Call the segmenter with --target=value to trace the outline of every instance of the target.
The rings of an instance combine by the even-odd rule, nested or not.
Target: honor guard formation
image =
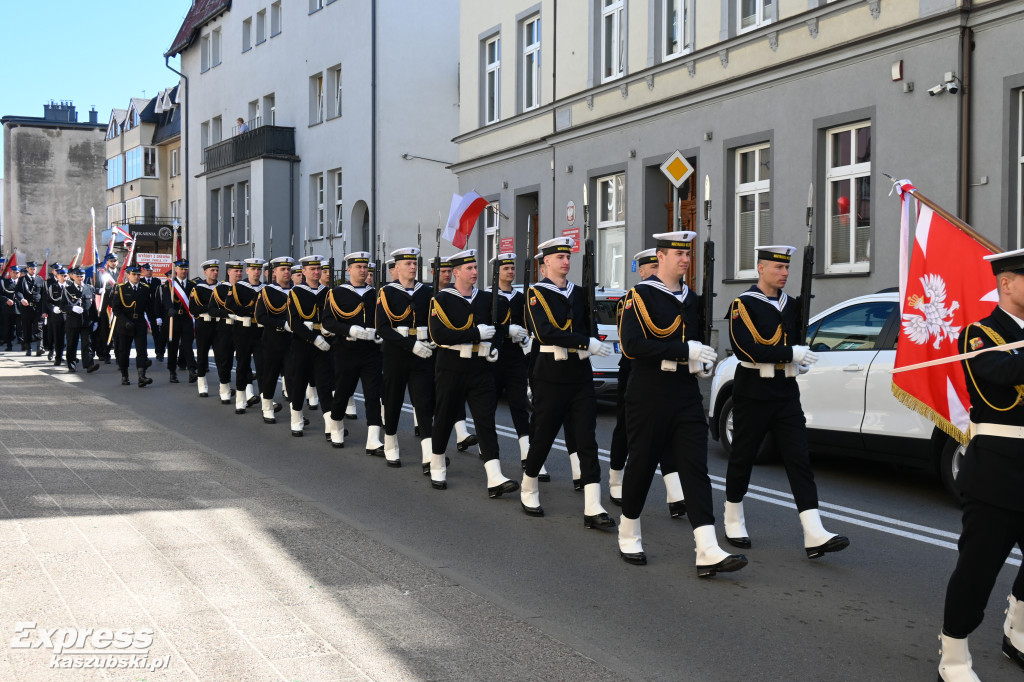
[[[622,508],[617,522],[603,506],[591,356],[609,356],[613,348],[597,337],[591,274],[580,287],[570,279],[575,240],[562,236],[542,242],[517,283],[516,255],[502,252],[494,259],[489,290],[478,288],[479,264],[473,248],[433,260],[433,283],[418,282],[421,253],[416,247],[394,249],[383,264],[361,250],[344,255],[344,276],[336,283],[322,256],[201,262],[200,276],[190,279],[190,262],[178,259],[161,283],[147,264],[129,265],[119,283],[117,258],[110,255],[88,284],[81,269],[54,267],[47,281],[36,275],[36,263],[10,268],[0,282],[0,347],[48,357],[57,365],[94,372],[114,356],[122,385],[128,385],[133,345],[138,388],[153,384],[147,334],[153,332],[155,360],[166,364],[170,384],[185,370],[200,400],[211,398],[210,352],[215,369],[214,395],[240,415],[259,404],[263,424],[274,425],[284,408],[292,437],[305,437],[312,424],[305,410],[322,412],[324,437],[330,447],[343,448],[356,420],[354,394],[361,384],[365,414],[365,451],[393,469],[404,466],[398,436],[406,393],[411,398],[422,473],[434,490],[447,490],[448,449],[454,431],[458,451],[477,444],[489,499],[518,493],[522,513],[543,518],[540,482],[551,481],[544,465],[559,431],[564,431],[575,490],[583,492],[583,528],[617,533],[619,555],[627,564],[646,565],[640,519],[655,472],[661,468],[670,516],[690,520],[699,578],[746,568],[747,556],[725,550],[719,542],[707,462],[708,428],[698,378],[711,376],[716,364],[705,297],[685,284],[695,232],[678,231],[652,235],[656,246],[634,256],[642,279],[618,303],[618,327],[622,352],[615,428],[612,436],[607,501]],[[743,508],[758,448],[768,433],[778,445],[797,509],[806,556],[814,560],[849,547],[849,539],[824,529],[808,452],[806,428],[796,377],[811,370],[818,357],[804,342],[802,302],[784,292],[795,247],[776,245],[756,247],[758,283],[731,301],[726,316],[731,348],[739,360],[734,387],[734,441],[727,472],[723,520],[724,542],[740,551],[757,548],[757,522]],[[971,395],[972,436],[959,479],[966,501],[959,561],[947,587],[939,678],[948,681],[975,680],[966,638],[978,626],[998,573],[1014,544],[1024,542],[1024,476],[1017,445],[1024,433],[1024,353],[990,352],[962,361]],[[1024,339],[1024,252],[990,256],[1000,302],[989,317],[969,325],[959,340],[964,353]],[[1024,573],[1019,573],[1009,599],[1002,651],[1024,668]],[[502,469],[495,416],[499,396],[506,399],[519,445],[522,481],[511,480]],[[467,407],[478,433],[466,429]]]

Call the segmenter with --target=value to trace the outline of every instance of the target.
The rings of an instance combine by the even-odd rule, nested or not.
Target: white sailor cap
[[[201,263],[200,267],[204,270],[212,268],[220,268],[220,261],[217,259],[210,259]]]
[[[693,241],[696,236],[696,232],[690,231],[676,231],[656,234],[652,235],[656,241],[656,248],[673,249],[691,249]]]
[[[499,267],[505,265],[515,265],[516,261],[516,254],[512,252],[504,252],[498,254],[494,260]]]
[[[452,261],[453,256],[444,256],[439,261],[439,268],[450,268],[453,266]]]
[[[321,267],[324,263],[324,258],[320,255],[311,255],[300,258],[299,263],[302,267],[312,266],[317,267]]]
[[[296,274],[297,273],[301,274],[302,270],[302,265],[298,263],[292,265],[291,270],[292,274]]]
[[[234,269],[239,270],[243,270],[244,266],[242,261],[226,261],[225,264],[226,269],[230,270]]]
[[[775,262],[790,263],[792,256],[796,251],[796,247],[785,245],[769,245],[767,246],[759,246],[755,248],[755,255],[758,260],[767,260]]]
[[[368,263],[368,267],[371,271],[375,269],[377,265],[374,261],[369,261]]]
[[[448,259],[452,267],[455,267],[476,262],[477,249],[466,249],[455,254]]]
[[[261,268],[265,263],[264,259],[258,258],[248,258],[244,260],[246,267],[254,267]]]
[[[657,248],[649,248],[635,254],[634,259],[639,267],[646,264],[657,263]]]
[[[369,252],[363,251],[356,251],[345,255],[344,259],[346,266],[358,263],[365,263],[369,264],[371,255]]]
[[[420,250],[415,247],[409,247],[405,248],[402,248],[392,251],[390,255],[395,261],[410,260],[416,260],[420,254]]]
[[[395,258],[391,257],[388,257],[385,262],[385,267],[390,268],[394,267],[395,263]]]
[[[542,258],[555,253],[571,253],[576,244],[575,240],[570,237],[562,236],[548,240],[538,245],[540,256]]]
[[[287,266],[289,267],[293,266],[295,262],[293,258],[289,256],[282,256],[271,259],[270,263],[271,267],[275,268],[283,266]]]
[[[1024,274],[1024,249],[1017,250],[984,256],[984,259],[990,263],[994,276],[1007,271]]]

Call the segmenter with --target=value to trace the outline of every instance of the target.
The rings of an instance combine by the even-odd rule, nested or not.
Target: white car
[[[616,314],[618,303],[629,292],[621,289],[606,289],[599,286],[596,291],[595,300],[597,308],[598,339],[612,345],[613,351],[608,357],[591,356],[590,360],[592,365],[595,390],[598,397],[615,399],[618,383],[619,362],[621,358],[621,347],[618,334]]]
[[[897,401],[891,391],[891,375],[900,328],[898,291],[886,290],[878,293],[849,299],[813,317],[809,326],[807,344],[820,358],[809,372],[798,377],[801,404],[806,418],[809,447],[812,452],[852,456],[904,465],[935,468],[947,490],[956,496],[955,482],[965,448],[934,426],[932,422]],[[711,437],[722,442],[727,454],[731,452],[733,428],[732,390],[737,358],[732,355],[717,366],[712,383],[709,411]],[[760,461],[774,455],[774,445],[766,440],[757,456]]]

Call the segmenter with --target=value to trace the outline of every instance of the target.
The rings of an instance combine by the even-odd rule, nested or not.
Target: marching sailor
[[[438,346],[435,364],[436,398],[429,473],[434,489],[446,489],[446,449],[455,421],[468,402],[479,434],[480,456],[484,460],[489,498],[496,498],[519,489],[519,484],[507,478],[501,472],[495,420],[497,401],[493,373],[486,363],[494,363],[498,359],[505,330],[491,319],[491,292],[481,291],[474,287],[479,276],[475,248],[457,253],[450,258],[455,283],[439,291],[432,301],[428,325],[431,341]]]
[[[347,254],[344,259],[349,280],[337,286],[329,293],[322,318],[323,327],[337,337],[332,350],[336,377],[331,411],[340,421],[343,413],[347,416],[348,408],[358,383],[362,380],[367,429],[366,454],[383,456],[381,405],[382,379],[382,359],[380,345],[382,341],[374,329],[377,291],[367,283],[370,253],[361,251]],[[344,436],[343,428],[338,435]]]
[[[610,345],[589,336],[585,330],[585,294],[567,278],[570,268],[570,257],[575,241],[568,237],[558,237],[539,244],[539,250],[547,275],[528,290],[527,318],[540,350],[532,370],[531,381],[535,411],[533,436],[530,443],[521,491],[522,508],[527,515],[544,516],[539,497],[538,477],[560,427],[572,433],[580,460],[581,480],[585,498],[584,528],[611,529],[616,526],[600,503],[600,469],[596,439],[596,398],[589,358],[591,354],[606,357],[613,351]]]
[[[294,261],[291,257],[283,256],[271,259],[273,281],[262,288],[255,309],[255,320],[262,328],[262,340],[261,345],[263,357],[262,372],[258,377],[258,383],[261,393],[261,406],[264,423],[271,424],[276,423],[275,413],[281,406],[273,401],[279,378],[288,374],[287,360],[291,342],[289,315],[290,290],[292,286],[291,271]]]
[[[137,265],[125,267],[127,282],[118,284],[111,295],[110,303],[115,316],[114,328],[116,348],[115,353],[122,380],[122,385],[130,385],[128,374],[131,347],[134,342],[136,353],[136,367],[138,374],[138,387],[144,387],[152,383],[152,379],[146,376],[146,370],[149,364],[148,355],[148,339],[147,318],[153,320],[152,302],[149,287],[140,281],[141,268]]]
[[[167,345],[168,358],[167,365],[170,376],[169,383],[179,383],[176,370],[180,366],[187,369],[190,383],[197,381],[196,362],[193,346],[195,321],[189,308],[189,303],[195,284],[188,279],[189,262],[183,258],[174,263],[173,277],[167,278],[166,285],[171,303],[165,312],[170,326]]]
[[[217,334],[217,324],[209,310],[213,304],[213,293],[218,281],[220,262],[216,259],[210,259],[201,264],[205,280],[196,282],[189,295],[189,308],[195,319],[195,334],[197,367],[196,368],[198,393],[200,397],[208,397],[208,385],[206,377],[209,367],[209,354],[215,343]]]
[[[233,304],[233,290],[236,283],[241,279],[244,267],[242,261],[225,261],[227,279],[218,283],[213,289],[207,312],[211,315],[217,326],[217,332],[214,338],[213,349],[214,359],[219,381],[219,395],[221,403],[225,405],[231,404],[231,399],[235,392],[231,387],[231,370],[234,363],[234,344],[233,331],[234,319],[231,315],[229,305]]]
[[[262,258],[249,258],[244,260],[246,278],[236,282],[232,288],[232,295],[227,306],[234,323],[232,332],[235,350],[235,385],[236,391],[235,414],[244,414],[247,406],[253,406],[260,400],[252,386],[254,379],[260,375],[263,361],[261,349],[262,329],[254,319],[256,303],[264,286],[260,280],[264,262]],[[251,367],[254,361],[256,366],[255,375]]]
[[[288,323],[292,336],[289,352],[289,368],[286,378],[289,399],[291,403],[291,430],[293,436],[299,437],[303,435],[304,418],[302,410],[306,397],[306,388],[313,381],[323,406],[330,406],[334,381],[330,342],[325,337],[334,336],[328,330],[325,336],[320,322],[329,289],[319,282],[323,259],[320,255],[301,257],[300,262],[305,283],[293,286],[289,292]],[[326,439],[337,445],[343,442],[342,428],[343,414],[333,415],[327,410],[323,411]]]
[[[641,544],[640,517],[656,467],[664,458],[674,459],[689,506],[688,513],[696,545],[696,565],[699,578],[741,569],[748,563],[744,555],[731,555],[719,547],[715,532],[711,484],[707,468],[707,424],[696,374],[709,375],[717,356],[713,348],[703,343],[700,298],[683,283],[689,264],[691,245],[696,233],[688,231],[655,234],[658,273],[641,281],[627,294],[620,323],[620,338],[624,355],[632,359],[632,373],[626,391],[627,438],[630,451],[622,483],[622,513],[618,538],[621,557],[629,563],[644,565],[647,560]]]
[[[726,477],[725,532],[727,541],[735,547],[748,548],[752,545],[745,526],[743,499],[748,490],[754,459],[766,434],[771,432],[782,456],[803,529],[805,550],[808,558],[821,558],[825,553],[840,551],[850,545],[847,538],[824,530],[819,514],[817,490],[809,460],[805,420],[801,405],[796,375],[806,371],[819,358],[798,338],[800,301],[787,296],[782,290],[788,278],[789,266],[795,247],[780,245],[756,247],[758,283],[732,301],[728,317],[732,348],[740,363],[735,372],[734,391],[734,440]]]
[[[946,591],[938,678],[947,682],[976,682],[966,638],[981,624],[989,597],[999,574],[1014,545],[1024,546],[1024,461],[1021,457],[1021,445],[1024,440],[1024,355],[1019,350],[986,352],[962,361],[970,398],[970,439],[956,482],[964,499],[958,561]],[[987,256],[996,277],[998,304],[988,317],[968,325],[958,339],[961,354],[1024,340],[1024,249],[1014,251]],[[1002,652],[1009,659],[1024,669],[1024,567],[1019,567],[1010,592],[1003,628]]]

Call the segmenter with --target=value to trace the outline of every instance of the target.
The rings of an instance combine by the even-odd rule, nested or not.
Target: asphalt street
[[[287,488],[301,504],[314,504],[342,523],[443,576],[628,679],[745,680],[935,680],[944,590],[955,561],[960,514],[933,474],[844,459],[814,458],[825,527],[850,537],[850,549],[812,562],[804,556],[800,526],[781,464],[756,467],[745,514],[753,543],[744,571],[697,579],[690,523],[669,518],[662,485],[656,477],[642,520],[647,567],[628,566],[619,558],[615,534],[583,529],[583,495],[572,490],[567,453],[560,443],[546,462],[553,480],[540,486],[546,518],[529,518],[520,511],[518,493],[496,501],[487,498],[484,468],[475,453],[461,453],[449,446],[448,491],[434,491],[419,469],[420,451],[407,410],[400,433],[403,468],[387,469],[383,459],[364,455],[365,425],[350,422],[346,449],[335,449],[325,442],[320,412],[305,411],[312,423],[301,440],[290,435],[285,410],[276,425],[263,425],[258,407],[239,417],[215,396],[199,398],[194,383],[169,384],[162,364],[154,363],[150,388],[121,387],[115,366],[102,366],[98,373],[69,375],[27,357],[24,361],[67,383],[69,401],[93,391],[142,419],[195,441],[205,451]],[[1005,599],[1022,556],[1016,551],[1001,574],[982,625],[970,640],[975,670],[984,681],[1020,679],[1020,671],[999,652]],[[506,408],[498,408],[504,474],[520,480],[518,448]],[[709,455],[720,541],[724,544],[721,517],[726,459],[720,445],[712,440]],[[614,407],[603,402],[598,409],[598,441],[603,453],[605,506],[617,519],[618,509],[607,502],[607,450],[614,422]]]

